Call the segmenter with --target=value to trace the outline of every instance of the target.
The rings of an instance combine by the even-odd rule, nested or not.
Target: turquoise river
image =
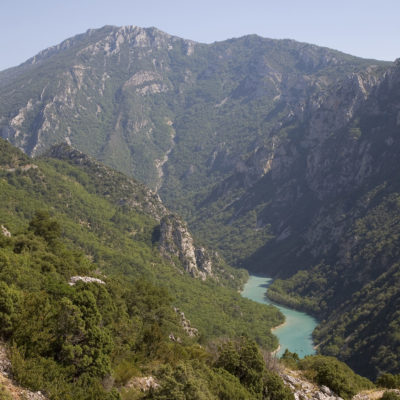
[[[251,275],[242,292],[242,296],[263,304],[274,304],[284,314],[286,319],[284,324],[274,329],[273,333],[279,338],[280,348],[277,354],[280,357],[286,348],[292,352],[296,352],[301,357],[315,353],[311,335],[317,324],[316,320],[308,314],[290,309],[276,304],[268,300],[265,296],[268,287],[272,282],[271,278]]]

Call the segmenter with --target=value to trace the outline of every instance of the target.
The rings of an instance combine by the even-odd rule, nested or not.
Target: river
[[[284,307],[270,301],[265,296],[266,290],[273,280],[270,278],[251,275],[242,292],[242,296],[263,304],[274,304],[285,316],[285,323],[277,328],[273,329],[273,333],[278,337],[280,345],[277,355],[281,356],[287,347],[291,352],[296,352],[300,357],[315,354],[311,334],[317,324],[316,320],[308,314]]]

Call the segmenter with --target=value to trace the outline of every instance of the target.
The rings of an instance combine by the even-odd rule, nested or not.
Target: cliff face
[[[399,294],[399,270],[398,259],[400,252],[398,241],[400,230],[399,218],[400,214],[399,204],[400,193],[398,163],[400,126],[398,117],[400,108],[400,70],[398,62],[372,89],[356,109],[349,123],[319,147],[317,155],[307,167],[312,166],[311,181],[307,184],[312,194],[307,198],[311,205],[298,209],[305,210],[307,216],[296,232],[295,219],[289,217],[287,222],[298,242],[291,241],[290,235],[272,240],[261,252],[266,260],[268,249],[272,249],[270,261],[287,265],[286,276],[302,270],[287,280],[278,282],[271,287],[270,295],[274,299],[309,311],[319,316],[322,322],[314,334],[321,352],[340,357],[361,373],[374,377],[383,371],[399,372],[398,337],[399,317],[397,313]],[[279,247],[288,249],[289,244],[294,244],[287,253],[278,253]]]
[[[173,215],[169,215],[162,218],[159,230],[159,245],[161,252],[169,257],[174,256],[178,258],[182,263],[186,271],[194,277],[204,280],[208,277],[212,277],[213,276],[211,259],[204,247],[195,247],[192,237],[185,223],[180,219]]]
[[[315,92],[309,97],[303,107],[294,108],[267,137],[265,143],[255,146],[242,161],[238,162],[230,176],[217,184],[199,206],[193,224],[205,238],[212,225],[241,226],[242,235],[233,236],[240,241],[251,237],[246,250],[236,245],[229,247],[230,254],[228,259],[255,271],[286,275],[307,266],[314,257],[321,257],[332,251],[343,231],[343,210],[341,206],[333,206],[335,201],[351,196],[377,174],[379,167],[374,165],[384,162],[372,153],[376,146],[374,142],[387,140],[367,133],[371,131],[366,120],[361,117],[369,107],[373,116],[374,111],[372,103],[380,96],[379,91],[393,71],[381,72],[372,67],[361,73],[353,73],[330,85],[328,90]],[[218,240],[228,246],[224,241],[225,231],[221,230]],[[264,242],[253,239],[264,235]],[[386,139],[392,144],[394,139]]]

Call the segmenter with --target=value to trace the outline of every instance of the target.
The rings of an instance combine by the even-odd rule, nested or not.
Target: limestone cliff
[[[173,256],[177,257],[184,267],[184,269],[194,277],[204,280],[208,277],[212,277],[213,275],[211,259],[204,247],[196,247],[186,224],[176,216],[172,215],[167,215],[161,219],[160,224],[158,241],[161,252],[171,258]]]

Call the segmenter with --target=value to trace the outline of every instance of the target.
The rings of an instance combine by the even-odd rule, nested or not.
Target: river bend
[[[300,357],[315,354],[312,338],[312,333],[318,322],[308,314],[287,308],[276,304],[268,300],[265,296],[268,286],[273,282],[272,278],[250,275],[249,279],[244,288],[241,294],[244,297],[263,304],[272,304],[278,308],[285,316],[285,323],[277,328],[273,329],[273,333],[278,337],[280,345],[277,355],[281,356],[287,347],[291,352],[296,352]]]

